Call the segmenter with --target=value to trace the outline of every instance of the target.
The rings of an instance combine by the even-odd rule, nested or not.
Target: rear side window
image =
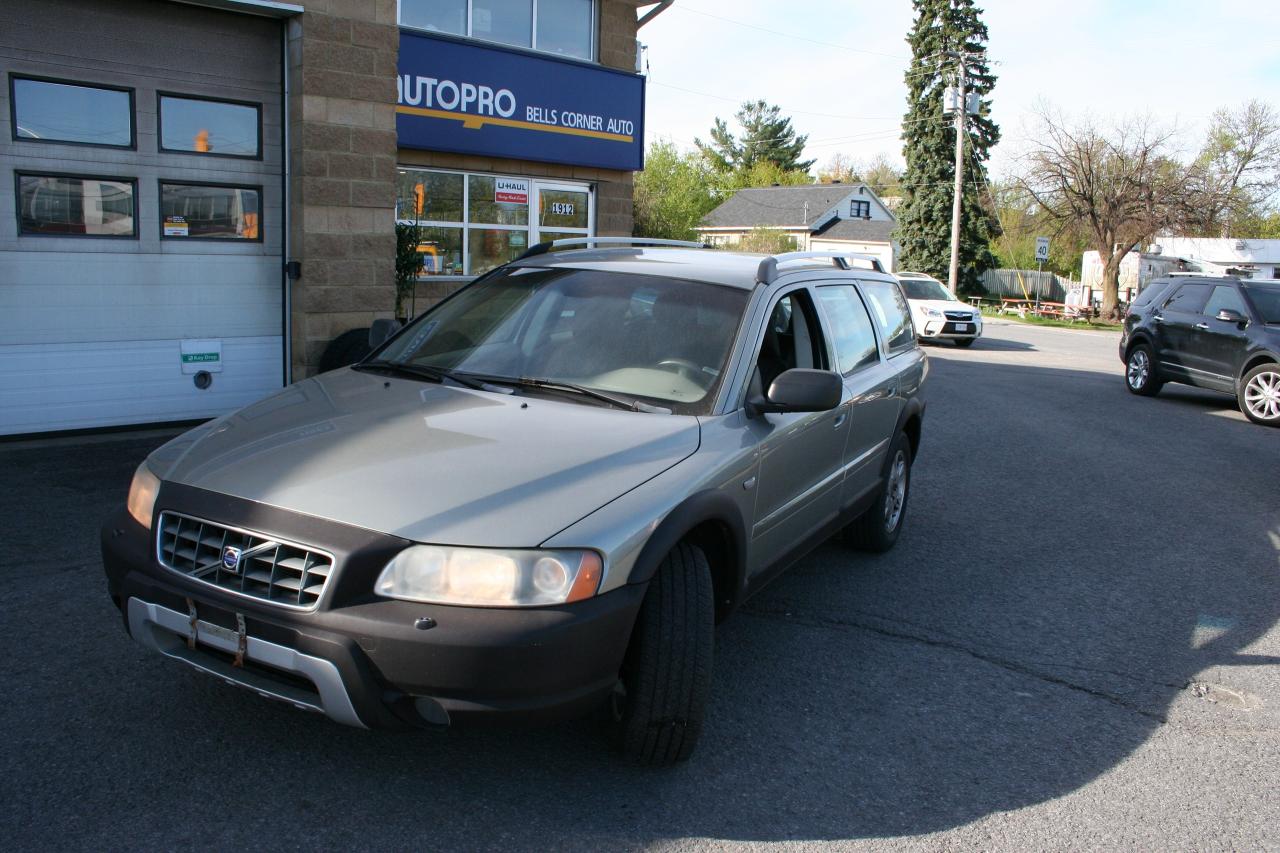
[[[1168,302],[1164,306],[1165,310],[1193,313],[1199,313],[1207,300],[1211,289],[1210,285],[1204,284],[1183,284]]]
[[[1173,282],[1165,281],[1157,281],[1149,284],[1135,299],[1133,303],[1134,307],[1143,307],[1154,302],[1168,294],[1167,293]]]
[[[1222,310],[1227,309],[1235,311],[1247,317],[1248,313],[1242,297],[1236,289],[1228,285],[1215,286],[1204,311],[1207,316],[1214,317]]]
[[[878,352],[872,322],[860,297],[852,286],[824,286],[817,288],[818,296],[829,322],[837,354],[840,373],[847,375],[878,360]]]
[[[860,286],[862,291],[868,298],[868,307],[881,331],[889,353],[894,354],[910,347],[914,342],[914,330],[906,301],[896,283],[880,281],[861,281]]]

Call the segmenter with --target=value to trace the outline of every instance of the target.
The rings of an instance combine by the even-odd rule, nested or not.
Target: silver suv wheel
[[[1241,395],[1242,408],[1247,416],[1256,422],[1272,424],[1280,424],[1280,365],[1270,364],[1261,366],[1250,372],[1246,377]]]
[[[1150,375],[1150,359],[1145,349],[1138,348],[1130,355],[1127,374],[1127,380],[1130,387],[1134,390],[1141,390],[1146,384]]]
[[[899,523],[905,503],[907,483],[907,464],[906,455],[903,450],[899,450],[894,458],[890,471],[884,504],[884,525],[886,531],[891,532],[895,530]]]

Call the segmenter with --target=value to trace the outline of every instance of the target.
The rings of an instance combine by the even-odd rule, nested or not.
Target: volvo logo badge
[[[222,552],[222,565],[224,570],[238,574],[242,553],[241,549],[231,546],[226,546]]]

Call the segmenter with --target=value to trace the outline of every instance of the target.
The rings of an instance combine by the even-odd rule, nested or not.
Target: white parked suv
[[[936,279],[924,273],[912,272],[900,272],[895,274],[909,303],[918,338],[922,341],[928,341],[944,339],[953,341],[957,346],[968,347],[982,334],[982,315],[978,309],[966,303],[959,301]]]

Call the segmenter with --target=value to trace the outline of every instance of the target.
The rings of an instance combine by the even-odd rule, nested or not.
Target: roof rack
[[[544,254],[554,249],[578,245],[589,247],[603,245],[669,246],[686,248],[711,249],[710,244],[697,242],[667,239],[632,237],[588,237],[565,238],[536,244],[525,251],[517,260]]]
[[[845,270],[852,269],[848,261],[857,260],[870,262],[872,270],[882,273],[885,271],[878,257],[868,254],[822,251],[785,252],[761,260],[757,274],[757,282],[764,284],[770,284],[778,278],[777,266],[781,262],[787,262],[795,260],[820,258],[832,260],[835,267]]]

